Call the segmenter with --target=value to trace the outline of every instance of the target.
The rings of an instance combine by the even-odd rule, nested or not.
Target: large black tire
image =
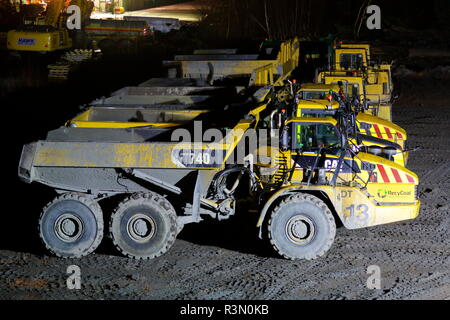
[[[57,256],[64,258],[78,258],[92,253],[98,246],[102,240],[104,227],[102,210],[97,202],[85,195],[78,193],[66,193],[57,197],[44,208],[39,221],[39,235],[47,249]]]
[[[117,208],[112,214],[110,222],[110,233],[113,243],[121,253],[131,258],[138,259],[152,259],[161,255],[168,251],[174,243],[179,229],[177,225],[177,216],[175,210],[168,200],[161,196],[155,193],[135,193],[120,203]]]
[[[288,197],[281,201],[273,210],[267,225],[268,237],[272,246],[282,257],[293,260],[300,259],[311,260],[322,256],[329,250],[333,243],[336,232],[336,226],[334,218],[331,212],[325,203],[316,197],[308,194],[300,193]]]

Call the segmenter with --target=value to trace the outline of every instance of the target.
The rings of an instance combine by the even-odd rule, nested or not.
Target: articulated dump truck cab
[[[392,121],[392,104],[389,102],[384,102],[378,91],[373,89],[361,75],[356,72],[351,74],[344,72],[321,72],[318,76],[317,81],[318,83],[333,84],[343,83],[347,88],[348,95],[351,97],[356,97],[362,105],[367,104],[367,109],[363,112],[371,114],[388,121]]]
[[[399,145],[404,150],[406,149],[407,135],[406,131],[402,128],[394,123],[368,113],[357,113],[356,120],[358,128],[363,134],[390,141]],[[306,83],[301,85],[299,92],[299,98],[304,100],[313,99],[327,99],[331,93],[331,97],[334,101],[338,101],[346,94],[342,91],[345,89],[336,84],[322,84]],[[327,107],[318,105],[319,106],[312,106],[313,109],[326,111]],[[339,105],[335,104],[331,104],[332,110],[339,110]]]
[[[353,121],[356,127],[349,137],[353,146],[359,150],[370,153],[389,159],[402,166],[406,165],[408,157],[408,153],[404,151],[404,140],[401,145],[398,138],[393,136],[398,134],[403,138],[404,130],[394,124],[374,116],[368,115],[363,113],[353,114],[346,120],[346,116],[342,106],[337,101],[333,101],[317,99],[309,99],[307,100],[300,100],[296,107],[295,114],[297,118],[326,117],[332,117],[339,122],[344,121]],[[381,126],[385,132],[385,136],[381,134]],[[374,125],[378,131],[373,131]],[[386,132],[390,133],[389,137]]]
[[[350,72],[357,71],[362,73],[366,79],[368,87],[367,90],[369,95],[378,95],[381,102],[385,103],[390,102],[393,90],[393,84],[390,64],[380,64],[376,65],[371,62],[370,49],[370,45],[366,44],[340,44],[334,48],[334,57],[333,70],[340,72]]]
[[[281,149],[264,150],[265,153],[279,160],[270,167],[264,162],[256,164],[257,170],[265,172],[266,180],[274,187],[265,198],[258,225],[264,230],[264,224],[268,220],[269,237],[275,249],[282,255],[288,258],[303,258],[310,259],[324,254],[330,247],[335,234],[334,219],[339,219],[347,229],[355,229],[410,219],[418,216],[420,204],[417,198],[418,177],[411,171],[391,161],[377,156],[339,147],[344,143],[335,118],[292,118],[287,121],[281,137]],[[308,250],[308,244],[312,237],[316,237],[314,250]],[[285,232],[283,237],[273,233],[278,232]]]

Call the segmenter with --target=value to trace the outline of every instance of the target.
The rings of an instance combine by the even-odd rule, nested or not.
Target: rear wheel
[[[136,193],[121,202],[111,217],[110,226],[110,233],[114,244],[120,252],[129,257],[137,259],[151,259],[160,256],[169,250],[174,243],[179,229],[177,225],[177,217],[173,206],[163,197],[155,193]]]
[[[87,255],[95,250],[102,240],[104,227],[103,222],[103,217],[101,209],[97,202],[90,198],[82,194],[76,193],[67,193],[58,197],[45,207],[40,217],[39,226],[39,234],[47,249],[59,257],[70,258],[78,258]]]
[[[327,206],[323,201],[312,195],[299,193],[288,197],[282,201],[273,210],[267,225],[267,229],[270,242],[274,249],[283,257],[289,259],[305,259],[309,260],[317,258],[324,255],[330,248],[334,240],[336,232],[336,227],[333,215]]]

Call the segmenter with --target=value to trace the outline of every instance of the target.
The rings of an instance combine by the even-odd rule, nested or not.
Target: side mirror
[[[280,150],[283,151],[287,151],[289,148],[289,137],[289,128],[286,124],[281,130],[280,139]]]

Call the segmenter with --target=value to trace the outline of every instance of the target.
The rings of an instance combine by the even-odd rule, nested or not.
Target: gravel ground
[[[151,261],[137,261],[121,257],[114,251],[106,238],[96,253],[79,260],[65,260],[46,256],[37,240],[36,219],[40,207],[50,199],[47,194],[37,194],[42,187],[17,183],[17,188],[32,200],[17,202],[18,212],[30,213],[34,218],[10,218],[9,222],[31,221],[22,228],[25,235],[3,241],[0,252],[0,299],[378,299],[450,299],[450,102],[445,99],[450,85],[432,77],[408,74],[397,80],[402,98],[394,105],[394,121],[408,131],[410,146],[422,146],[421,150],[411,154],[408,167],[420,176],[419,194],[422,203],[420,216],[415,220],[354,231],[339,229],[335,242],[326,257],[312,261],[287,261],[273,256],[255,237],[255,228],[236,219],[220,223],[208,222],[186,226],[171,250],[163,256]],[[81,268],[81,290],[68,290],[66,286],[67,267],[73,264]],[[366,283],[368,277],[367,268],[371,265],[378,265],[381,271],[381,289],[368,289]]]

